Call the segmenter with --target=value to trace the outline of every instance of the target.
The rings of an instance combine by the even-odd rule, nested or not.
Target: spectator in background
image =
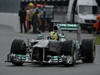
[[[31,13],[30,8],[27,4],[26,11],[26,22],[27,30],[28,32],[31,28],[32,24],[31,20],[32,22],[31,15],[32,17]]]
[[[93,25],[94,29],[96,32],[96,34],[100,34],[100,16],[97,16],[97,22]]]
[[[37,8],[39,12],[38,15],[39,28],[40,31],[44,32],[45,30],[45,25],[44,12],[44,5],[42,4],[37,4]]]
[[[20,30],[21,34],[23,31],[23,27],[24,27],[24,31],[26,34],[27,30],[25,23],[26,17],[26,11],[24,7],[22,7],[19,12],[20,24]]]
[[[33,33],[40,33],[39,28],[39,21],[38,17],[39,11],[37,7],[35,6],[37,5],[34,5],[32,11],[32,23],[33,29]]]

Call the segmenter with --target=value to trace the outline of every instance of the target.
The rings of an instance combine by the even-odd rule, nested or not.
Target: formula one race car
[[[24,40],[16,39],[14,39],[12,43],[10,52],[7,56],[7,62],[10,62],[15,65],[23,65],[23,63],[30,63],[45,64],[45,63],[48,64],[62,64],[66,66],[73,66],[75,65],[77,61],[81,60],[85,63],[93,63],[95,58],[95,44],[94,40],[90,39],[78,40],[80,39],[74,40],[69,40],[64,37],[64,35],[60,34],[59,35],[59,40],[52,40],[44,38],[44,39],[40,37],[44,37],[40,35],[38,39],[33,39],[29,40],[27,46],[26,43],[25,44]],[[68,29],[75,31],[77,30],[78,33],[79,25],[77,24],[65,24],[69,26],[66,27],[70,27],[67,29],[70,30]],[[59,30],[59,27],[58,28]],[[61,31],[61,28],[60,29]],[[78,34],[79,36],[79,33]]]

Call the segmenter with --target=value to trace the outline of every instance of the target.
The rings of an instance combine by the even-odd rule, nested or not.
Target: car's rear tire
[[[11,48],[10,54],[19,54],[26,55],[27,51],[26,50],[26,45],[24,41],[19,39],[14,39],[12,43]],[[13,65],[19,66],[23,65],[24,62],[18,62],[13,59],[15,58],[12,58],[11,61]]]
[[[62,46],[63,50],[62,48],[63,52],[63,55],[66,56],[70,56],[72,58],[72,62],[70,63],[67,62],[67,59],[65,59],[63,60],[64,64],[64,66],[74,66],[76,62],[76,52],[75,54],[76,50],[75,52],[73,41],[65,41]]]
[[[83,63],[93,63],[95,58],[95,44],[93,40],[86,39],[82,41],[82,44],[80,49]]]

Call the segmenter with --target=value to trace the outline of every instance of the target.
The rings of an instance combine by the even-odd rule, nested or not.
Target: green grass
[[[99,35],[97,36],[96,37],[96,41],[95,39],[96,45],[100,45],[100,35]]]

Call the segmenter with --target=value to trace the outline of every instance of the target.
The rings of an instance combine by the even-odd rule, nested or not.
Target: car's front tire
[[[14,39],[11,46],[10,54],[17,54],[26,55],[27,51],[26,50],[26,45],[24,41],[19,39]],[[19,66],[23,65],[23,62],[19,62],[14,60],[16,58],[11,58],[11,61],[13,65]]]

